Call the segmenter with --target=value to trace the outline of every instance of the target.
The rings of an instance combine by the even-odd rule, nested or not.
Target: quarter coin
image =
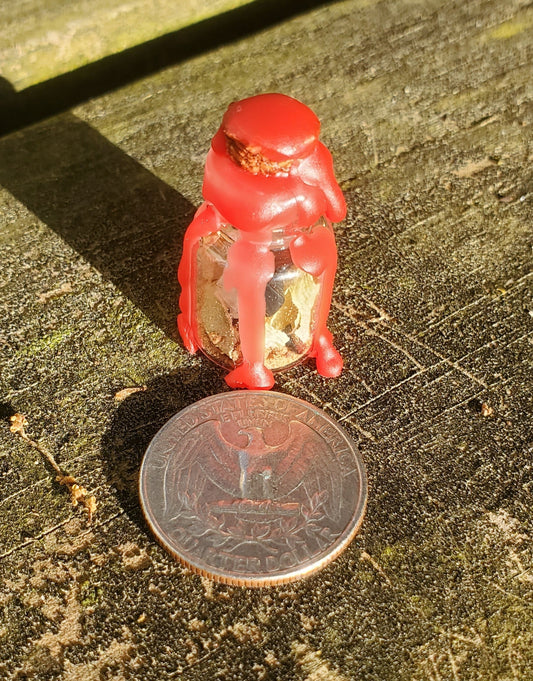
[[[332,561],[350,542],[360,527],[366,506],[367,489],[365,468],[356,446],[344,429],[321,410],[300,399],[274,392],[256,391],[234,391],[207,397],[185,408],[169,420],[154,437],[145,454],[140,473],[140,499],[145,518],[161,545],[194,572],[221,582],[246,586],[268,586],[291,581],[312,574]]]

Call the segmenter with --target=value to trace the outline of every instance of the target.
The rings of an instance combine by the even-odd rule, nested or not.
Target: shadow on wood
[[[123,292],[140,309],[169,336],[177,338],[176,323],[178,288],[176,274],[183,233],[193,214],[193,207],[189,201],[111,143],[93,128],[70,114],[64,114],[0,140],[0,183],[22,203]]]
[[[69,109],[81,103],[185,60],[253,34],[324,4],[329,4],[327,0],[301,0],[297,3],[291,3],[284,0],[255,0],[245,5],[223,13],[109,56],[21,91],[8,93],[0,86],[0,135],[7,133]]]
[[[223,380],[223,372],[211,363],[204,361],[200,367],[188,369],[181,368],[179,372],[157,376],[148,382],[145,389],[131,395],[118,406],[101,440],[102,462],[109,485],[115,490],[122,506],[132,521],[146,532],[146,527],[138,501],[138,478],[141,461],[150,442],[161,427],[173,416],[187,406],[214,393],[222,392],[228,389]]]

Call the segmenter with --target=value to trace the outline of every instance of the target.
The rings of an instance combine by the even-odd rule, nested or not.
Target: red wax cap
[[[318,138],[320,130],[320,121],[311,109],[294,98],[281,94],[270,93],[255,96],[232,103],[228,108],[223,118],[222,129],[227,136],[243,144],[250,152],[260,154],[273,161],[279,161],[304,157],[311,151]]]

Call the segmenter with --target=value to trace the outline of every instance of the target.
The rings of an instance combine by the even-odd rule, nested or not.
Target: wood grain
[[[252,0],[182,0],[178,2],[167,0],[86,0],[43,2],[36,0],[4,0],[0,6],[0,53],[1,75],[8,80],[17,91],[24,89],[113,54],[245,4]]]
[[[203,54],[0,139],[0,242],[5,262],[0,275],[3,328],[2,410],[0,470],[1,671],[6,678],[252,679],[471,680],[528,679],[533,666],[531,400],[532,292],[531,288],[532,160],[532,8],[525,0],[345,2],[331,4]],[[313,579],[285,587],[253,592],[203,582],[174,563],[155,543],[141,518],[135,485],[139,462],[152,435],[179,408],[225,388],[220,370],[185,352],[174,334],[177,294],[175,275],[183,232],[200,197],[203,163],[209,142],[229,101],[272,89],[299,97],[318,112],[350,208],[346,221],[337,227],[340,263],[330,324],[347,363],[340,379],[322,380],[308,363],[280,377],[279,389],[323,407],[356,438],[367,463],[370,486],[369,508],[361,534],[335,563]],[[29,434],[52,451],[61,464],[98,498],[97,516],[89,528],[37,454],[9,432],[8,415],[26,413]],[[120,390],[143,386],[120,403],[113,398]]]

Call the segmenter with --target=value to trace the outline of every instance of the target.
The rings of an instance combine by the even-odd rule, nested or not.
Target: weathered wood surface
[[[532,75],[531,6],[522,1],[423,2],[350,0],[315,10],[262,33],[218,49],[0,140],[3,351],[0,571],[1,577],[0,671],[7,679],[255,679],[404,680],[530,679],[533,666],[531,398]],[[183,232],[200,195],[203,158],[227,102],[256,92],[279,90],[303,99],[319,113],[349,205],[348,219],[338,227],[340,262],[331,324],[347,362],[340,379],[326,382],[306,364],[281,377],[279,388],[323,407],[359,441],[370,479],[369,508],[361,534],[336,562],[311,580],[255,592],[215,585],[186,572],[159,548],[144,525],[137,500],[136,475],[145,446],[161,424],[180,407],[225,388],[220,373],[201,358],[187,356],[174,335],[177,290],[174,276]],[[37,451],[9,431],[8,415],[26,413],[28,434],[55,454],[62,466],[97,496],[98,512],[89,528]],[[119,403],[113,395],[131,386],[147,387]]]
[[[163,35],[245,4],[253,0],[59,0],[53,2],[38,0],[3,0],[0,4],[0,75],[10,81],[14,88],[18,91]]]

